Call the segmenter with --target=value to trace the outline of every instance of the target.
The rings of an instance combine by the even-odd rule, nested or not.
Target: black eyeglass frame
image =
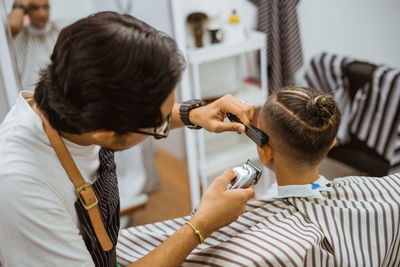
[[[153,136],[156,140],[157,139],[167,138],[169,133],[171,123],[172,119],[172,113],[170,113],[162,123],[160,126],[156,127],[154,127],[154,131],[152,132],[145,131],[141,130],[136,130],[132,132],[136,133]]]

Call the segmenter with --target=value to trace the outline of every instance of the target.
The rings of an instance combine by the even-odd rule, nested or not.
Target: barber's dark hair
[[[338,107],[331,95],[325,94],[311,88],[299,87],[287,87],[278,91],[269,98],[267,102],[263,107],[261,116],[268,121],[268,131],[273,133],[276,138],[279,138],[281,143],[284,143],[285,149],[291,158],[303,164],[313,165],[320,162],[327,154],[337,134],[341,119],[341,115]]]
[[[46,116],[53,127],[57,130],[77,134],[102,129],[113,130],[120,134],[131,132],[140,128],[146,128],[159,126],[163,120],[160,109],[162,103],[176,86],[185,67],[185,61],[174,40],[165,34],[153,28],[147,24],[129,15],[123,15],[113,12],[100,12],[78,21],[62,30],[58,38],[52,54],[50,64],[41,72],[41,76],[35,90],[35,99],[39,108]]]

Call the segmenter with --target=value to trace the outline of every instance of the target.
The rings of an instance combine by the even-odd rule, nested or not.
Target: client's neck
[[[319,166],[293,168],[293,166],[289,166],[284,164],[275,164],[275,173],[278,186],[291,185],[296,185],[309,184],[315,182],[319,177]]]

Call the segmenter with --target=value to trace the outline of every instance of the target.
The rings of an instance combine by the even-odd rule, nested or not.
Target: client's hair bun
[[[306,111],[310,116],[314,117],[317,123],[317,126],[321,127],[325,127],[327,126],[331,123],[333,115],[336,113],[336,109],[337,107],[332,96],[328,95],[312,95],[310,99],[307,101],[306,106]]]

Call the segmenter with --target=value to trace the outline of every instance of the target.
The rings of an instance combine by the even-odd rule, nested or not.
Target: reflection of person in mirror
[[[49,63],[49,56],[52,50],[59,32],[58,28],[54,23],[49,22],[50,8],[48,0],[15,0],[13,4],[12,10],[8,17],[9,24],[14,41],[17,69],[23,90],[32,90],[38,79],[38,72]],[[27,14],[29,18],[29,23],[24,26],[24,18]]]

